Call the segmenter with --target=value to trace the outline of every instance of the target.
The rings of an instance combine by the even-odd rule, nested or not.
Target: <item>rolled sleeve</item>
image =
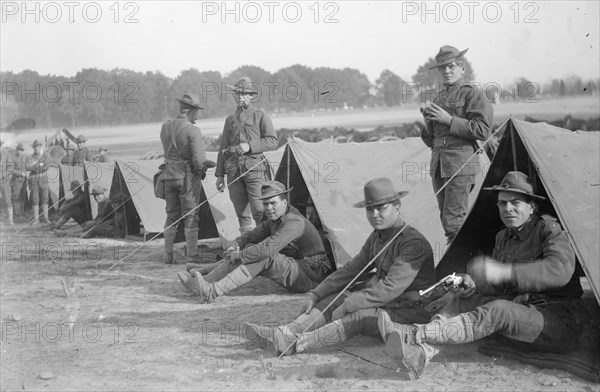
[[[295,239],[301,236],[304,230],[304,222],[299,219],[290,219],[281,223],[273,235],[256,244],[249,245],[242,250],[241,255],[242,264],[249,264],[257,262],[267,258],[272,258],[291,242]]]

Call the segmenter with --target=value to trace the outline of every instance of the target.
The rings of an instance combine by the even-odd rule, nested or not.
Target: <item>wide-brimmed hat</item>
[[[485,187],[484,190],[491,191],[502,191],[513,192],[527,195],[534,198],[545,200],[545,198],[541,196],[534,194],[533,190],[533,186],[530,181],[527,175],[519,171],[509,171],[502,180],[500,184],[490,187]]]
[[[19,143],[16,148],[16,150],[24,151],[24,147],[22,143]]]
[[[77,180],[73,180],[70,185],[70,190],[73,191],[81,186],[80,182]]]
[[[42,146],[42,144],[36,139],[35,139],[31,146],[34,147]]]
[[[97,185],[93,187],[92,192],[91,190],[92,195],[104,194],[107,190],[105,187],[98,185]]]
[[[365,200],[354,204],[353,207],[360,208],[366,208],[385,204],[399,199],[407,195],[409,191],[404,191],[396,192],[390,178],[376,178],[366,183],[364,187],[364,194]]]
[[[277,181],[270,181],[263,184],[261,188],[261,196],[256,199],[262,200],[271,198],[279,195],[286,194],[291,191],[293,187],[286,189],[284,185]]]
[[[246,76],[244,76],[239,79],[232,85],[227,84],[227,87],[231,89],[235,92],[246,94],[258,94],[258,91],[255,86],[252,82],[250,78]]]
[[[177,98],[176,99],[180,104],[196,109],[202,109],[204,108],[200,106],[200,99],[198,95],[194,93],[185,93],[182,97],[181,99]]]
[[[468,50],[468,48],[460,52],[457,48],[447,45],[443,45],[440,49],[438,53],[435,58],[437,64],[428,68],[430,69],[434,69],[440,66],[452,63],[454,61],[459,58],[464,56],[464,55]]]
[[[76,142],[77,144],[86,142],[87,140],[87,138],[85,136],[81,135],[79,135],[76,140]]]

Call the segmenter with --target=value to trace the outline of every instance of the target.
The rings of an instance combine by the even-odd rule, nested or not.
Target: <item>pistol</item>
[[[463,278],[454,273],[443,278],[433,285],[424,290],[419,290],[420,296],[425,297],[429,296],[435,290],[440,287],[447,291],[452,287],[464,287]]]

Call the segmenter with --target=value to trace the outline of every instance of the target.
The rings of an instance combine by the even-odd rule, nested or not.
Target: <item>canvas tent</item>
[[[137,216],[137,220],[143,225],[145,234],[162,232],[166,218],[165,201],[154,196],[153,183],[153,177],[162,161],[158,160],[142,160],[128,161],[116,160],[114,166],[114,172],[111,183],[110,191],[111,199],[122,200],[118,203],[125,202],[125,210]],[[202,182],[201,205],[199,209],[199,238],[222,238],[228,240],[234,240],[239,234],[239,226],[233,205],[230,200],[227,188],[222,192],[217,192],[215,184],[214,169],[210,169]],[[277,166],[283,152],[277,151],[265,154],[272,165]],[[206,152],[206,159],[217,162],[217,152]]]
[[[600,132],[573,132],[544,123],[530,123],[512,118],[506,124],[506,130],[483,183],[484,188],[498,184],[508,171],[518,170],[527,174],[533,179],[535,191],[547,199],[539,205],[541,213],[549,213],[557,217],[566,232],[580,264],[589,280],[597,300],[600,302],[600,211]],[[482,191],[478,196],[474,206],[452,245],[446,253],[435,271],[440,277],[449,273],[465,271],[467,261],[477,254],[491,254],[494,245],[495,235],[503,226],[498,214],[495,196],[492,192]]]
[[[332,246],[336,263],[343,264],[358,253],[372,229],[366,218],[364,209],[352,208],[353,204],[364,199],[363,188],[366,182],[377,177],[389,177],[398,191],[407,189],[410,193],[402,200],[402,213],[406,222],[420,231],[431,243],[436,261],[439,261],[446,247],[446,240],[440,221],[439,211],[432,185],[429,169],[431,150],[423,144],[420,138],[408,138],[404,140],[381,142],[336,144],[329,140],[318,143],[310,143],[294,138],[287,147],[277,172],[276,179],[294,188],[289,196],[292,206],[304,202],[311,196]],[[485,154],[476,154],[473,159],[479,159],[483,168],[489,163]],[[480,173],[475,187],[471,194],[476,195],[483,179]]]

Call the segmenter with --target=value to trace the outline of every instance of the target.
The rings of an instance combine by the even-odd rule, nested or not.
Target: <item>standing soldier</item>
[[[27,177],[26,168],[26,157],[23,152],[24,148],[22,143],[19,143],[16,148],[13,160],[14,162],[14,168],[12,176],[12,202],[15,214],[18,215],[24,211],[23,205],[24,193],[26,196],[26,181]]]
[[[87,139],[83,135],[79,135],[76,140],[77,145],[77,149],[73,153],[71,160],[70,165],[75,166],[83,166],[84,161],[93,161],[93,156],[92,154],[85,145]]]
[[[14,169],[14,164],[13,159],[9,151],[5,150],[4,152],[0,151],[0,194],[3,202],[7,210],[8,219],[8,223],[10,226],[14,226],[13,215],[13,206],[11,200],[12,189],[11,188],[11,181],[12,173]],[[5,143],[0,142],[0,147]]]
[[[42,144],[37,140],[35,140],[32,145],[34,151],[33,155],[29,156],[26,161],[26,170],[31,172],[29,179],[29,183],[31,194],[31,201],[33,208],[34,219],[33,224],[36,225],[40,223],[39,214],[39,210],[41,205],[43,217],[42,223],[50,223],[48,216],[49,185],[46,172],[51,161],[47,154],[44,154],[44,149]]]
[[[263,207],[261,198],[261,187],[263,183],[271,179],[270,167],[262,152],[275,150],[278,145],[278,140],[271,120],[265,112],[252,106],[251,101],[258,92],[252,83],[249,77],[242,77],[232,86],[227,87],[233,88],[235,101],[237,106],[235,113],[228,116],[225,122],[220,146],[215,174],[217,178],[216,187],[221,192],[225,187],[224,175],[227,175],[227,181],[230,197],[237,215],[242,234],[259,225],[263,215]],[[245,212],[249,203],[252,215],[251,219]],[[241,175],[248,171],[245,176],[238,179]]]
[[[165,163],[163,181],[165,193],[166,209],[167,215],[164,234],[165,240],[165,263],[170,264],[174,263],[173,247],[178,225],[173,224],[184,216],[186,244],[186,262],[199,262],[199,257],[197,248],[198,234],[198,211],[194,209],[198,206],[201,189],[201,180],[204,173],[204,164],[205,158],[204,143],[200,129],[193,125],[198,117],[198,110],[204,109],[199,106],[200,100],[197,94],[187,93],[179,100],[179,115],[174,119],[163,124],[160,136],[164,151]]]
[[[468,49],[461,51],[451,46],[442,46],[436,57],[436,68],[442,77],[444,87],[431,103],[421,110],[426,124],[421,136],[425,144],[432,149],[431,170],[434,191],[437,193],[445,184],[445,188],[437,195],[442,225],[449,243],[451,243],[461,227],[468,210],[468,195],[475,181],[475,175],[481,171],[478,158],[474,156],[478,140],[486,140],[490,135],[494,108],[486,101],[482,92],[474,84],[464,82],[465,62],[464,55]]]

